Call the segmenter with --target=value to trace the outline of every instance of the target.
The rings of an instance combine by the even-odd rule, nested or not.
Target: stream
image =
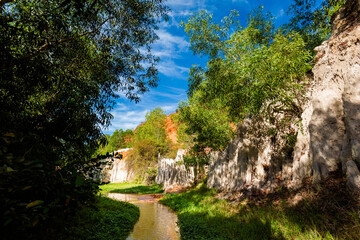
[[[140,216],[138,221],[135,225],[133,230],[127,239],[130,240],[175,240],[180,239],[179,229],[176,223],[177,221],[177,215],[171,210],[167,207],[159,203],[158,203],[156,199],[148,195],[125,194],[115,193],[109,193],[107,196],[110,198],[121,201],[126,201],[131,203],[139,207],[140,211]]]

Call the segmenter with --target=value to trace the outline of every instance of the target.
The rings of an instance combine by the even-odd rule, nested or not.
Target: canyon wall
[[[100,178],[101,182],[110,183],[117,183],[130,182],[134,177],[134,173],[129,169],[127,161],[127,158],[132,149],[130,148],[126,148],[128,149],[121,149],[111,153],[112,156],[106,159],[104,159],[104,162]]]
[[[191,186],[195,179],[194,168],[190,167],[186,168],[184,164],[182,164],[183,157],[185,150],[180,149],[177,153],[176,159],[159,158],[158,167],[158,174],[155,180],[156,184],[163,184],[164,189],[166,189],[177,186]]]
[[[282,134],[291,138],[293,131],[298,132],[295,146],[289,150],[290,140],[269,134],[273,126],[267,121],[260,119],[248,119],[238,126],[237,137],[231,141],[224,152],[220,153],[219,157],[210,163],[207,186],[226,191],[230,191],[256,188],[265,191],[272,191],[276,188],[283,185],[295,188],[300,187],[304,178],[311,177],[315,183],[327,178],[330,172],[341,168],[346,175],[348,187],[354,191],[360,191],[360,174],[358,168],[360,164],[360,16],[360,0],[350,0],[333,16],[332,36],[320,46],[315,49],[317,53],[308,91],[303,107],[300,126],[293,125]]]

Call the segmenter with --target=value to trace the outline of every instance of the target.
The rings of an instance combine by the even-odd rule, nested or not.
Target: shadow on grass
[[[265,218],[260,219],[259,217],[251,215],[241,218],[236,213],[230,213],[230,208],[228,202],[214,198],[215,192],[216,191],[207,189],[205,185],[202,185],[197,188],[185,193],[176,195],[171,195],[166,198],[161,199],[160,202],[176,211],[178,215],[178,223],[182,239],[255,239],[285,239],[281,233],[273,231],[270,220]]]
[[[163,189],[160,186],[156,185],[153,185],[149,186],[138,186],[126,188],[120,189],[115,189],[110,191],[110,193],[126,193],[143,194],[154,194],[163,193]]]
[[[209,216],[207,214],[186,212],[178,215],[178,223],[182,239],[202,239],[206,240],[213,239],[240,239],[259,240],[268,239],[281,240],[285,239],[281,233],[276,233],[272,230],[270,220],[263,221],[254,217],[240,222],[237,217]]]
[[[180,232],[183,239],[360,239],[360,211],[359,198],[346,190],[346,180],[341,171],[331,173],[328,179],[315,189],[309,180],[303,188],[296,191],[285,190],[264,196],[259,195],[248,198],[246,202],[231,202],[217,199],[215,190],[207,189],[204,185],[185,193],[167,196],[159,201],[178,213]]]
[[[314,238],[319,239],[360,239],[360,201],[359,196],[355,195],[347,190],[346,183],[346,178],[340,170],[335,172],[331,172],[328,179],[321,183],[315,188],[310,179],[306,182],[304,182],[304,186],[296,191],[290,191],[285,189],[281,192],[275,193],[265,197],[259,196],[255,199],[250,200],[246,206],[240,209],[238,215],[243,216],[249,214],[262,215],[266,215],[274,221],[280,221],[292,237],[307,233]],[[297,203],[293,200],[297,197],[298,199]]]
[[[294,206],[287,206],[284,211],[288,219],[294,223],[303,226],[304,229],[315,228],[323,237],[330,234],[337,239],[360,239],[360,201],[359,196],[349,192],[346,186],[346,179],[343,173],[340,170],[336,172],[331,172],[329,178],[321,183],[317,190],[308,188],[302,191],[310,193],[310,194]]]
[[[140,214],[139,208],[136,206],[127,202],[118,201],[103,197],[98,197],[97,200],[96,208],[85,208],[81,210],[71,219],[67,222],[64,230],[57,236],[53,236],[52,239],[67,240],[109,240],[114,239],[125,240],[132,230],[136,222],[138,221]]]

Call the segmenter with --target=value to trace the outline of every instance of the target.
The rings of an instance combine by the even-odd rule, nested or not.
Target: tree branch
[[[96,32],[108,21],[113,18],[111,16],[104,21],[95,29],[91,31],[72,37],[67,38],[56,41],[51,43],[47,42],[44,44],[34,52],[32,53],[30,53],[23,58],[23,59],[27,59],[32,58],[37,55],[42,51],[52,46],[57,45],[68,42]]]
[[[13,2],[15,0],[0,0],[0,8],[1,8],[7,3]]]

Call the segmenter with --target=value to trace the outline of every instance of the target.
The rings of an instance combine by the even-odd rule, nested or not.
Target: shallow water
[[[127,239],[130,240],[175,240],[180,239],[179,229],[176,223],[177,221],[177,217],[175,213],[165,206],[157,202],[153,197],[146,195],[127,194],[113,193],[109,193],[107,196],[110,198],[121,201],[126,201],[131,203],[139,207],[140,211],[140,217],[133,230]]]

